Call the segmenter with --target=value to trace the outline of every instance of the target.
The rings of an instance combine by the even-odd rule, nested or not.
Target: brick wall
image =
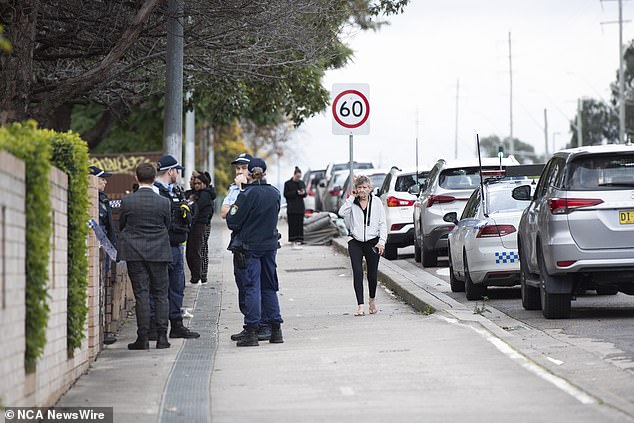
[[[101,296],[103,292],[100,283],[100,259],[99,244],[93,231],[89,231],[88,248],[88,258],[89,262],[88,283],[88,297],[89,313],[87,321],[88,325],[88,337],[89,357],[91,361],[95,359],[101,349],[102,333],[101,327],[103,321],[100,317],[101,311]],[[89,211],[89,216],[97,222],[99,220],[98,197],[98,178],[91,175],[89,178],[89,191],[88,193],[90,206]]]
[[[0,218],[0,334],[0,397],[3,404],[27,405],[23,402],[25,379],[24,361],[25,347],[25,282],[25,167],[23,162],[3,151],[0,151]]]

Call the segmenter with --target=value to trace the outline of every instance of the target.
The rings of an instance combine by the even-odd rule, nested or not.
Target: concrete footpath
[[[197,340],[172,340],[171,350],[128,351],[125,345],[135,339],[135,323],[131,320],[120,333],[118,342],[106,348],[91,368],[61,400],[57,406],[114,406],[115,422],[348,422],[353,421],[376,422],[529,422],[546,421],[575,422],[612,422],[631,421],[629,417],[584,391],[550,373],[509,346],[473,312],[457,307],[453,316],[447,298],[413,283],[389,265],[390,275],[410,288],[398,293],[417,307],[413,308],[389,290],[380,287],[377,296],[379,314],[354,317],[355,302],[349,260],[342,250],[326,246],[307,246],[302,250],[293,250],[286,242],[278,253],[278,272],[285,344],[260,343],[260,347],[238,348],[228,337],[241,329],[243,317],[239,314],[230,253],[225,250],[229,234],[221,220],[214,220],[210,245],[210,284],[187,286],[187,302],[193,309],[192,328],[204,334]],[[282,222],[280,229],[285,236],[286,228]]]

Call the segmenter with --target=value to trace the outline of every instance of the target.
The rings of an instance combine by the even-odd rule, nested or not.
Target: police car
[[[511,286],[518,285],[520,280],[519,256],[517,246],[517,230],[522,213],[531,201],[517,200],[512,197],[513,188],[528,184],[535,187],[537,178],[529,179],[525,174],[539,175],[544,165],[510,166],[506,170],[494,171],[482,171],[484,181],[470,196],[459,220],[456,212],[447,213],[442,219],[456,225],[448,237],[450,285],[453,292],[465,291],[467,299],[472,300],[482,299],[486,294],[488,286]]]

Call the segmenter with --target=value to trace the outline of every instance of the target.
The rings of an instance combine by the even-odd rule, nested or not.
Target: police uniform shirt
[[[223,206],[224,205],[232,206],[235,202],[238,196],[242,190],[235,184],[231,184],[229,188],[226,196],[223,202]]]

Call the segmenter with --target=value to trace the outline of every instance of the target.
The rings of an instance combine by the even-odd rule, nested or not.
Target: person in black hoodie
[[[288,227],[289,231],[288,240],[294,244],[293,248],[300,249],[303,242],[303,220],[305,211],[304,198],[307,196],[305,183],[301,180],[302,172],[298,167],[295,167],[293,177],[284,183],[284,196],[287,202],[287,207]]]
[[[196,284],[200,281],[203,284],[207,282],[208,256],[208,240],[210,232],[210,222],[214,212],[213,203],[216,196],[214,188],[211,184],[210,175],[208,172],[197,171],[192,178],[192,186],[193,190],[190,196],[194,201],[196,211],[186,248],[186,255],[187,263],[191,273],[190,283]]]

